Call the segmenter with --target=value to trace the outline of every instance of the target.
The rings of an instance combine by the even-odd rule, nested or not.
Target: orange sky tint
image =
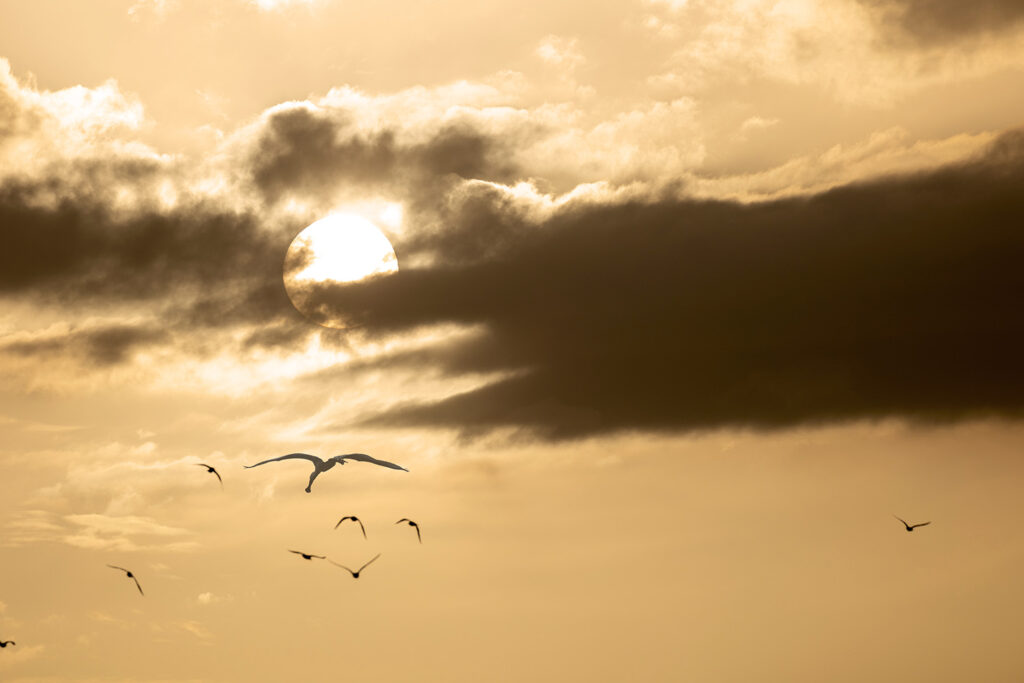
[[[0,680],[19,682],[480,681],[941,682],[1021,680],[1017,638],[1021,610],[1024,347],[1024,198],[1024,10],[1016,0],[637,0],[608,3],[285,0],[58,0],[0,6],[0,641]],[[304,228],[332,214],[375,225],[391,244],[304,289],[299,312],[283,275],[312,260],[289,246]],[[351,460],[310,480],[311,463],[299,459],[243,468],[294,451],[326,457],[364,452],[409,472]],[[352,569],[381,554],[356,580],[345,569],[288,552],[315,553]],[[146,594],[109,566],[130,567]],[[896,517],[929,524],[908,534]]]

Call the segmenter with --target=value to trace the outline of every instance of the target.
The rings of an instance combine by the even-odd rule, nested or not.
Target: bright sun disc
[[[334,214],[311,224],[296,237],[288,248],[284,265],[284,283],[289,296],[297,309],[319,324],[330,327],[342,328],[346,326],[343,321],[331,318],[312,304],[317,284],[354,282],[373,275],[392,273],[398,270],[397,258],[391,243],[375,224],[359,216],[348,214]]]

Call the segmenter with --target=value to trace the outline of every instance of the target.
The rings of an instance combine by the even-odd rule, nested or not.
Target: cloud
[[[453,223],[440,243],[459,243],[484,224],[492,228],[491,245],[464,259],[438,249],[435,266],[402,271],[377,281],[321,289],[322,303],[369,334],[389,334],[440,323],[482,326],[482,333],[456,347],[442,344],[414,361],[449,374],[505,372],[505,378],[441,400],[405,402],[367,418],[366,424],[393,427],[449,426],[469,435],[508,427],[553,440],[626,430],[695,430],[725,427],[776,428],[808,423],[892,417],[941,421],[979,415],[1019,415],[1024,407],[1024,366],[1018,351],[1024,342],[1018,295],[1023,290],[1024,204],[1018,188],[1024,177],[1024,133],[1005,134],[978,160],[915,176],[882,179],[810,197],[753,204],[673,199],[609,203],[569,203],[538,223],[503,213],[505,206],[494,193],[484,195],[464,223]]]
[[[64,516],[76,529],[61,539],[66,543],[75,547],[130,552],[157,548],[170,552],[192,550],[198,546],[197,542],[184,540],[170,540],[190,534],[186,530],[160,524],[151,518],[131,515],[116,516],[100,514],[74,514]]]
[[[36,658],[45,651],[45,645],[17,645],[12,648],[8,647],[4,653],[4,657],[0,659],[0,670],[12,668],[24,662],[32,660]]]
[[[115,80],[109,80],[94,88],[76,86],[56,91],[37,90],[32,81],[22,83],[15,78],[6,59],[0,59],[0,179],[37,177],[52,172],[55,163],[69,168],[73,163],[84,164],[100,159],[128,164],[158,164],[165,161],[149,147],[137,140],[137,133],[145,125],[143,105],[135,98],[122,92]]]
[[[193,620],[184,620],[176,622],[176,626],[202,640],[207,640],[213,637],[209,630],[200,622]]]
[[[542,40],[535,51],[538,57],[545,62],[557,66],[563,67],[569,70],[575,69],[586,61],[579,49],[578,39],[553,35],[549,35]]]
[[[503,160],[509,155],[495,137],[485,135],[467,124],[444,124],[420,142],[402,141],[399,131],[389,128],[366,130],[356,126],[352,112],[342,108],[317,106],[307,102],[279,106],[269,112],[256,136],[250,164],[254,183],[268,200],[277,202],[286,192],[310,198],[337,195],[339,185],[362,189],[377,187],[390,188],[392,192],[424,185],[436,191],[437,179],[450,175],[465,178],[509,179],[511,170]]]
[[[19,355],[76,352],[101,365],[108,365],[122,362],[128,358],[135,347],[163,341],[167,338],[166,330],[146,329],[123,324],[112,324],[92,329],[73,331],[45,336],[23,341],[10,341],[0,345],[0,350]]]
[[[217,595],[211,592],[203,592],[198,595],[196,599],[197,603],[204,606],[218,603],[233,600],[232,596],[229,595],[225,596]]]
[[[890,31],[894,29],[920,43],[949,43],[980,35],[1007,32],[1018,27],[1024,20],[1024,4],[1016,0],[977,0],[973,2],[961,2],[957,0],[858,0],[861,4],[875,11],[879,24]]]
[[[842,102],[876,107],[892,105],[906,95],[928,87],[988,75],[1019,66],[1019,35],[1008,30],[988,36],[999,40],[974,41],[956,50],[933,49],[927,44],[913,44],[909,50],[880,39],[892,37],[892,27],[919,22],[909,29],[930,35],[948,29],[946,36],[973,35],[979,27],[995,27],[1000,17],[1010,26],[1023,13],[1013,0],[990,0],[980,3],[957,3],[953,0],[823,0],[815,3],[796,0],[693,0],[675,7],[671,13],[675,25],[685,32],[664,73],[648,77],[648,84],[662,91],[690,95],[730,86],[746,89],[752,82],[787,83],[818,88]],[[958,29],[956,24],[958,16],[970,16]]]

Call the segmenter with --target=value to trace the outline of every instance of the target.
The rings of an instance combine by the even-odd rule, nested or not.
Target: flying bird
[[[404,467],[387,461],[380,460],[368,455],[360,453],[354,453],[334,456],[326,460],[309,454],[301,453],[292,453],[260,462],[244,468],[253,468],[267,463],[291,459],[305,459],[314,464],[314,470],[310,476],[308,486],[304,489],[307,493],[311,492],[311,486],[318,475],[332,468],[337,464],[341,465],[345,464],[345,460],[351,460],[367,462],[381,466],[408,472]]]
[[[359,518],[353,515],[349,515],[341,518],[338,522],[334,528],[337,529],[341,523],[347,520],[352,520],[358,523],[362,531],[365,540],[366,536],[365,527]]]
[[[108,567],[120,570],[126,573],[127,577],[132,579],[135,583],[140,593],[144,596],[142,588],[134,574],[129,570],[125,568],[107,564]]]
[[[326,559],[326,557],[322,556],[307,554],[300,551],[289,550],[289,552],[301,555],[303,559],[310,560],[314,558],[319,559]]]
[[[422,537],[421,539],[420,529],[417,523],[407,518],[403,518],[399,520],[394,524],[399,524],[403,522],[407,522],[409,526],[415,527],[419,542],[422,543]]]
[[[906,528],[906,532],[912,532],[915,528],[927,525],[931,523],[930,521],[922,523],[911,525],[901,518],[898,517],[898,516],[892,515],[897,519],[903,523]]]
[[[9,645],[15,645],[17,644],[13,641],[0,641],[0,648],[5,648]]]
[[[331,563],[350,572],[354,579],[358,579],[360,574],[364,569],[378,558],[380,557],[380,552],[376,556],[354,571],[351,569],[345,566],[332,561],[333,560],[327,560]]]
[[[206,464],[202,463],[198,463],[195,465],[199,466],[206,467],[208,473],[213,473],[217,477],[220,483],[223,488],[223,481],[220,475],[215,468]]]

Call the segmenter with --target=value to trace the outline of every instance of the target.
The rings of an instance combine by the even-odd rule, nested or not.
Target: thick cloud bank
[[[451,322],[481,326],[486,332],[457,348],[446,346],[381,361],[417,365],[451,374],[508,371],[506,378],[436,402],[399,404],[368,422],[394,426],[451,426],[470,434],[508,426],[556,440],[619,430],[690,430],[730,426],[773,428],[816,422],[895,416],[936,421],[983,415],[1018,415],[1024,406],[1024,323],[1019,302],[1024,291],[1024,200],[1019,191],[1024,178],[1024,137],[1015,133],[1003,136],[981,160],[924,175],[846,187],[811,198],[750,205],[675,200],[566,208],[538,225],[502,214],[504,203],[483,193],[466,219],[438,240],[438,265],[378,280],[322,291],[323,303],[370,332],[387,333]],[[492,249],[481,248],[478,259],[445,263],[443,246],[462,230],[469,234],[490,228]]]

